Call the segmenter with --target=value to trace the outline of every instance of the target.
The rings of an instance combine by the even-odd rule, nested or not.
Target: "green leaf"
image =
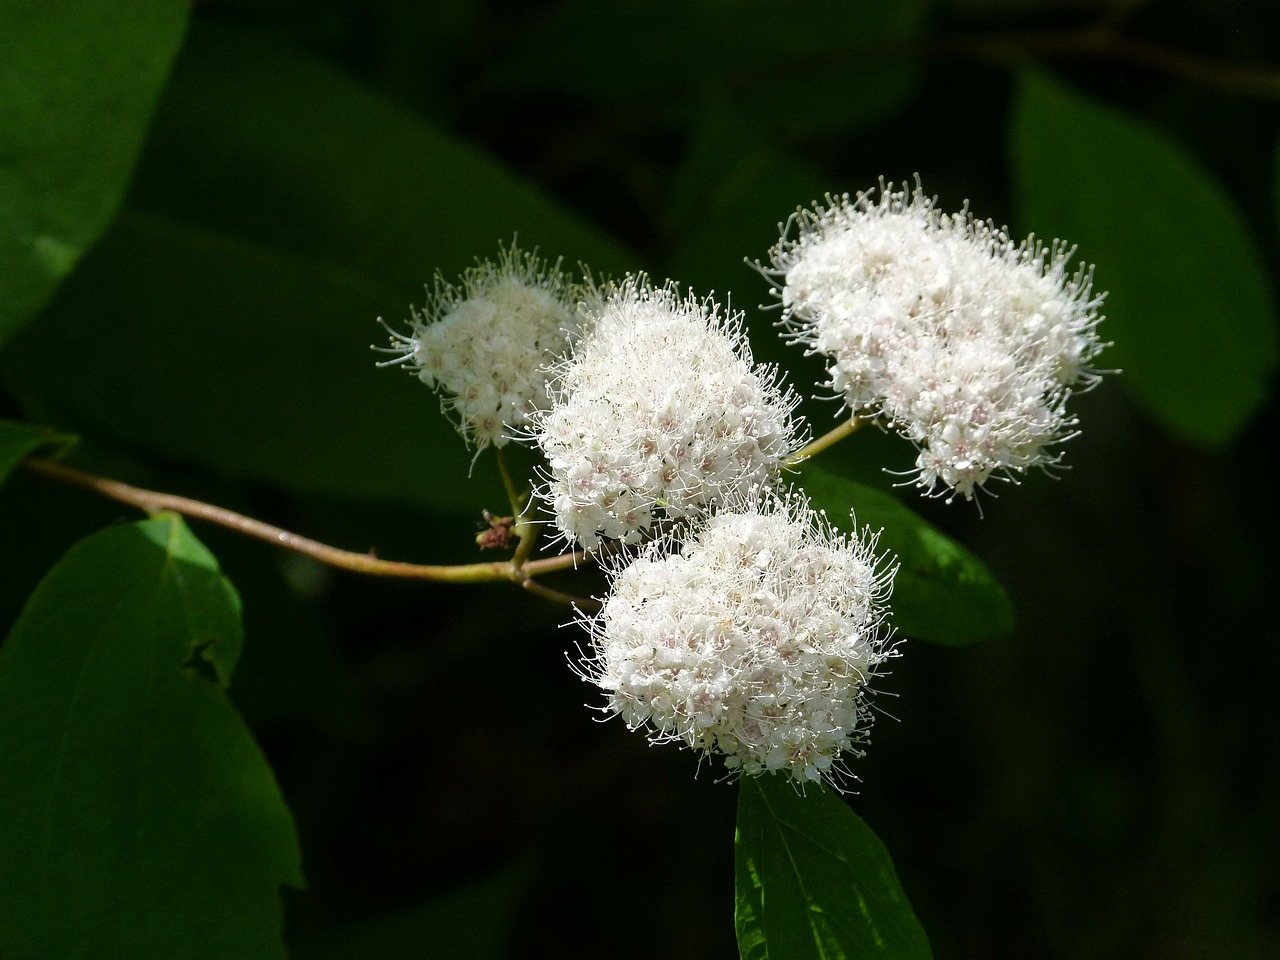
[[[213,558],[176,517],[108,528],[75,545],[38,586],[0,651],[0,853],[0,954],[8,958],[249,958],[283,958],[278,884],[301,884],[294,829],[269,768],[224,693],[241,645],[239,599]]]
[[[87,259],[43,319],[10,342],[2,366],[13,389],[27,399],[36,398],[88,429],[207,465],[230,475],[271,481],[301,492],[478,511],[506,501],[492,464],[481,462],[468,483],[472,455],[440,411],[436,395],[399,369],[377,369],[368,346],[379,330],[366,320],[377,312],[377,300],[349,278],[308,261],[234,238],[200,233],[183,225],[126,211],[99,247]],[[85,342],[85,338],[109,341],[113,346],[69,374],[66,365],[46,362],[57,343]],[[102,311],[103,302],[128,302],[129,311]]]
[[[869,956],[911,960],[932,957],[928,940],[902,890],[887,850],[867,825],[823,784],[809,785],[804,796],[799,795],[788,777],[767,776],[741,778],[735,850],[737,899],[736,922],[739,949],[743,960],[858,960]]]
[[[476,259],[496,257],[499,244],[518,234],[521,245],[572,265],[584,260],[598,273],[636,270],[636,258],[621,246],[560,207],[477,148],[446,133],[320,61],[248,33],[196,21],[160,107],[151,140],[142,158],[129,205],[203,229],[227,234],[324,264],[360,283],[380,300],[379,311],[392,320],[408,316],[408,303],[422,303],[422,290],[438,269],[450,280]],[[352,317],[353,326],[365,338],[373,316]]]
[[[694,277],[711,289],[744,291],[739,307],[765,299],[767,283],[743,261],[764,259],[769,248],[779,240],[778,224],[796,208],[829,188],[817,171],[796,160],[777,153],[766,144],[744,150],[741,120],[727,115],[714,115],[704,124],[679,186],[678,195],[685,197],[688,224],[680,232],[681,240],[673,255],[670,273],[687,281]],[[781,342],[775,330],[769,338]]]
[[[1272,187],[1272,201],[1274,218],[1277,230],[1280,230],[1280,141],[1277,141],[1274,156]]]
[[[478,256],[496,256],[499,241],[519,232],[521,243],[610,271],[627,263],[625,253],[483,156],[313,60],[230,30],[194,26],[165,98],[130,207],[39,323],[14,340],[3,357],[3,372],[21,399],[116,439],[298,491],[475,513],[507,502],[488,453],[481,457],[469,482],[473,456],[440,412],[437,396],[401,369],[377,369],[368,345],[387,341],[375,317],[403,318],[436,267],[458,271]],[[88,363],[50,363],[70,343],[110,343]]]
[[[109,4],[69,4],[30,0],[3,0],[0,10],[0,170],[0,275],[5,278],[4,296],[0,300],[0,342],[38,312],[112,218],[123,195],[157,97],[182,38],[190,4],[173,0],[132,0]]]
[[[820,361],[802,356],[802,352],[787,346],[771,323],[749,308],[767,298],[768,284],[746,261],[765,258],[767,250],[779,239],[778,224],[800,203],[821,194],[826,187],[818,173],[800,161],[781,155],[766,144],[744,148],[752,140],[743,133],[740,118],[715,114],[705,123],[681,178],[678,194],[688,198],[689,221],[668,265],[668,273],[692,285],[701,295],[718,290],[734,309],[748,311],[753,356],[756,362],[776,364],[789,371],[793,383],[815,382],[822,373]]]
[[[1268,379],[1278,360],[1274,306],[1255,240],[1222,187],[1182,146],[1148,124],[1080,95],[1047,76],[1028,72],[1022,79],[1013,116],[1011,135],[1012,160],[1021,217],[1041,234],[1068,237],[1097,268],[1097,287],[1109,291],[1102,334],[1116,345],[1103,355],[1104,364],[1124,371],[1119,379],[1172,431],[1205,445],[1225,443],[1240,432],[1265,399]]]
[[[50,439],[46,430],[34,425],[4,420],[0,420],[0,485],[21,460]]]
[[[899,566],[891,597],[892,623],[898,632],[911,637],[947,645],[963,645],[1003,635],[1014,629],[1014,612],[1010,599],[985,564],[959,543],[949,538],[890,495],[807,464],[800,469],[801,483],[815,508],[822,509],[839,527],[852,510],[859,529],[881,530],[877,547],[895,555]]]

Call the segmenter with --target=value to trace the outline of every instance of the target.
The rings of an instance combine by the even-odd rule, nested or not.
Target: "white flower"
[[[769,494],[745,505],[727,507],[702,522],[698,534],[677,552],[670,539],[651,542],[640,557],[614,573],[611,592],[599,614],[584,620],[592,635],[592,651],[579,672],[607,693],[607,711],[621,716],[630,729],[645,728],[652,742],[676,742],[699,751],[721,753],[728,768],[750,775],[783,770],[799,782],[825,779],[838,786],[841,752],[860,756],[873,718],[867,703],[868,683],[897,650],[883,624],[894,568],[877,567],[873,537],[841,537],[803,500]]]
[[[991,223],[975,220],[966,208],[954,215],[940,213],[917,185],[911,196],[882,184],[878,199],[863,192],[795,215],[796,237],[792,238],[789,224],[764,273],[776,279],[790,338],[828,357],[829,385],[839,392],[854,415],[879,417],[917,444],[918,485],[932,491],[937,483],[969,498],[993,473],[1008,477],[1033,465],[1052,465],[1062,457],[1050,448],[1074,435],[1076,421],[1064,409],[1070,392],[1098,380],[1089,365],[1102,347],[1096,333],[1102,296],[1092,293],[1092,267],[1067,274],[1067,261],[1074,251],[1057,242],[1048,249],[1032,237],[1018,244]]]
[[[673,284],[654,290],[640,278],[630,278],[615,287],[598,292],[587,306],[583,340],[555,370],[550,409],[535,416],[533,435],[548,460],[548,477],[539,494],[551,507],[563,536],[593,550],[603,537],[636,543],[657,518],[694,515],[729,495],[775,481],[784,459],[796,449],[796,425],[791,416],[798,399],[781,387],[775,370],[753,364],[739,315],[724,316],[710,299],[682,298]]]
[[[536,409],[546,404],[547,366],[570,346],[580,321],[566,280],[557,264],[548,266],[532,253],[522,253],[514,245],[501,251],[498,264],[486,260],[467,270],[459,287],[445,282],[438,274],[427,306],[420,312],[413,310],[409,335],[391,332],[391,348],[375,348],[398,356],[379,365],[404,364],[424,382],[440,392],[442,409],[452,418],[464,439],[480,450],[491,444],[500,446],[517,437]]]

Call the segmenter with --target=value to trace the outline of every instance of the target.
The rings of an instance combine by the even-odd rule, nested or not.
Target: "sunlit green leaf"
[[[182,37],[190,4],[176,0],[130,0],[109,4],[72,4],[31,0],[4,0],[0,5],[0,202],[0,273],[5,287],[0,302],[0,343],[42,307],[115,214],[141,145],[154,104]]]
[[[894,555],[899,565],[891,597],[892,625],[905,636],[951,645],[966,644],[1006,634],[1014,627],[1014,612],[1008,596],[981,560],[888,494],[806,464],[802,469],[800,482],[815,507],[825,510],[832,523],[845,528],[851,510],[859,529],[881,530],[877,547]]]
[[[1118,379],[1171,429],[1190,439],[1215,445],[1234,438],[1261,405],[1278,356],[1274,306],[1255,240],[1221,186],[1182,146],[1146,123],[1090,99],[1039,73],[1026,73],[1021,82],[1012,123],[1012,159],[1022,220],[1040,235],[1064,237],[1079,245],[1081,257],[1097,264],[1097,287],[1109,291],[1102,334],[1115,345],[1102,356],[1102,365],[1123,370]]]
[[[72,548],[38,586],[0,651],[0,861],[0,955],[11,958],[282,958],[279,884],[301,884],[294,830],[269,768],[224,693],[241,645],[239,599],[211,556],[176,517],[114,527],[90,536]]]
[[[736,840],[737,934],[742,960],[849,960],[872,957],[911,960],[932,957],[930,945],[900,885],[887,850],[863,820],[822,784],[810,784],[802,797],[787,777],[766,775],[741,779]]]

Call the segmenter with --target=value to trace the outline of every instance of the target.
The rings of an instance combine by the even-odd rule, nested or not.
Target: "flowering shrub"
[[[579,673],[605,691],[607,711],[650,738],[720,755],[731,773],[750,776],[785,772],[797,785],[823,780],[837,787],[851,775],[842,755],[860,755],[872,719],[869,682],[899,650],[885,623],[895,564],[873,554],[878,530],[839,535],[802,495],[782,488],[783,475],[849,432],[859,419],[879,419],[920,446],[918,485],[931,491],[939,481],[968,498],[998,469],[1007,473],[1058,461],[1044,449],[1068,439],[1076,423],[1064,410],[1072,385],[1095,383],[1100,297],[1091,294],[1092,267],[1066,277],[1067,247],[1012,242],[1004,231],[967,213],[940,215],[918,185],[910,196],[882,183],[879,202],[867,193],[795,214],[799,236],[781,241],[765,274],[779,280],[785,335],[829,357],[830,386],[840,390],[854,420],[808,447],[798,442],[797,397],[775,371],[754,364],[739,315],[724,315],[716,303],[637,276],[585,288],[575,311],[542,287],[564,288],[529,261],[518,283],[511,279],[512,252],[499,268],[485,262],[464,277],[465,298],[445,286],[440,321],[426,326],[416,316],[413,338],[393,333],[390,351],[451,394],[444,404],[470,410],[486,367],[506,371],[515,355],[527,358],[519,383],[545,385],[540,397],[529,386],[502,423],[486,405],[484,433],[497,446],[514,436],[538,447],[546,462],[537,492],[563,539],[604,561],[611,587],[598,612],[579,615],[592,637]],[[516,566],[522,565],[533,538],[530,510],[512,497],[522,541]],[[566,345],[560,356],[547,351],[548,340]]]
[[[302,4],[126,4],[121,10],[15,0],[0,20],[0,620],[0,956],[25,960],[280,959],[446,956],[725,957],[815,958],[989,955],[1167,955],[1271,956],[1278,867],[1257,853],[1276,818],[1252,784],[1273,781],[1275,651],[1255,639],[1269,612],[1266,500],[1246,488],[1275,382],[1275,229],[1265,197],[1277,120],[1263,108],[1277,87],[1264,40],[1279,35],[1280,8],[1180,20],[1168,3],[1038,12],[1030,33],[1013,13],[827,0],[794,3]],[[1237,669],[1227,707],[1199,663],[1209,633]],[[361,347],[379,313],[391,320],[376,362]],[[924,183],[874,181],[920,167]],[[1108,366],[1125,375],[1087,396]],[[895,840],[892,857],[859,814]]]

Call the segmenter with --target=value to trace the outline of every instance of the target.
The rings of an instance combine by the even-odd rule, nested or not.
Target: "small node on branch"
[[[482,516],[489,527],[476,535],[476,543],[480,549],[502,549],[508,547],[513,536],[514,518],[509,516],[499,517],[487,510],[482,510]]]

